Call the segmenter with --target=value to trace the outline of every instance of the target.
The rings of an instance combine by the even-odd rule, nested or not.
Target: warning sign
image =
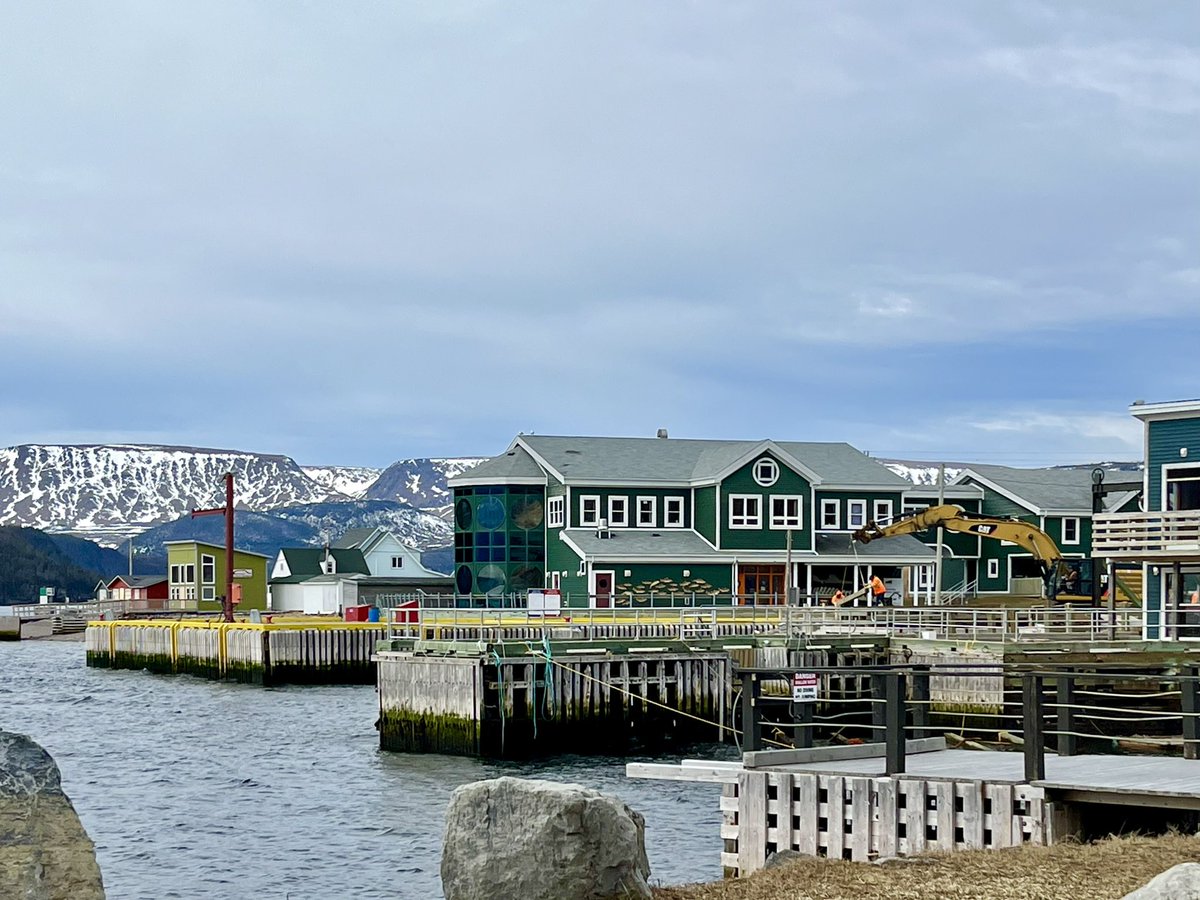
[[[794,673],[792,683],[792,702],[816,702],[818,693],[818,676],[814,673]]]

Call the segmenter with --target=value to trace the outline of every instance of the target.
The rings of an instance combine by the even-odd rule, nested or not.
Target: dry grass
[[[1092,844],[1064,844],[1008,850],[933,854],[908,861],[889,862],[881,865],[805,859],[740,880],[656,889],[655,900],[872,900],[877,897],[892,900],[1108,900],[1122,897],[1163,871],[1181,862],[1200,862],[1200,837],[1170,835],[1163,837],[1128,837],[1111,839]]]

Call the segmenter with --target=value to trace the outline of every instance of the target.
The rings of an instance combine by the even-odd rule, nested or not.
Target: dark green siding
[[[637,527],[637,502],[639,497],[652,497],[656,500],[655,513],[655,523],[652,527],[658,529],[668,527],[664,524],[665,508],[665,499],[669,497],[682,497],[683,526],[670,526],[673,527],[691,528],[691,502],[690,489],[626,488],[596,488],[572,486],[571,496],[570,527],[581,528],[581,517],[582,497],[587,496],[600,496],[600,518],[609,519],[609,497],[624,497],[627,502],[626,525],[621,527]]]
[[[866,500],[866,517],[868,521],[874,518],[874,505],[876,501],[891,501],[893,521],[903,515],[902,495],[898,492],[834,491],[830,491],[818,489],[813,514],[819,527],[822,505],[824,500],[836,500],[839,505],[839,530],[853,530],[849,523],[849,500]]]
[[[1194,418],[1149,422],[1149,456],[1147,463],[1149,497],[1145,498],[1147,511],[1163,511],[1162,478],[1163,466],[1179,465],[1200,462],[1200,415]],[[1180,457],[1181,448],[1188,448],[1189,457]]]
[[[808,548],[812,547],[812,533],[811,486],[807,480],[776,459],[779,470],[778,480],[771,487],[762,487],[753,478],[753,466],[764,457],[775,459],[769,454],[765,454],[725,478],[720,486],[718,515],[721,538],[720,549],[785,549],[787,539],[787,529],[770,529],[771,497],[799,495],[802,499],[801,528],[792,529],[793,547]],[[753,529],[729,528],[729,497],[735,494],[755,495],[761,497],[761,527]]]
[[[731,592],[732,567],[728,564],[631,564],[618,561],[593,563],[593,569],[601,571],[614,570],[615,605],[624,606],[651,605],[651,595],[655,605],[669,603],[673,594],[677,603],[692,594],[700,595],[716,593],[724,594],[726,603]],[[697,602],[702,602],[698,595]]]
[[[694,493],[695,499],[695,519],[694,528],[711,543],[715,545],[717,541],[717,487],[707,487],[697,488]]]

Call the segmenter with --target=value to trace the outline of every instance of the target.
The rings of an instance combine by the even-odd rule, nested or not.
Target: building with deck
[[[853,543],[851,533],[871,520],[888,521],[901,512],[912,484],[846,443],[680,440],[661,434],[656,439],[519,435],[504,453],[450,480],[455,502],[455,591],[494,598],[535,588],[560,589],[566,606],[649,606],[689,597],[699,602],[782,603],[790,587],[811,601],[839,590],[850,591],[879,574],[893,596],[917,601],[931,594],[933,550],[911,535],[865,546]]]
[[[1145,582],[1145,636],[1149,639],[1200,638],[1200,551],[1200,399],[1157,403],[1136,402],[1129,410],[1143,424],[1144,442],[1143,510],[1097,515],[1095,523],[1094,554],[1113,563],[1141,563]]]

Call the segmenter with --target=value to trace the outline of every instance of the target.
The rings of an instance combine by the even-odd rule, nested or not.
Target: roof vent
[[[665,428],[658,428],[656,436],[659,439],[668,439],[668,430]]]
[[[599,518],[597,525],[596,537],[599,539],[608,539],[612,537],[612,533],[608,527],[608,521],[604,518]]]

